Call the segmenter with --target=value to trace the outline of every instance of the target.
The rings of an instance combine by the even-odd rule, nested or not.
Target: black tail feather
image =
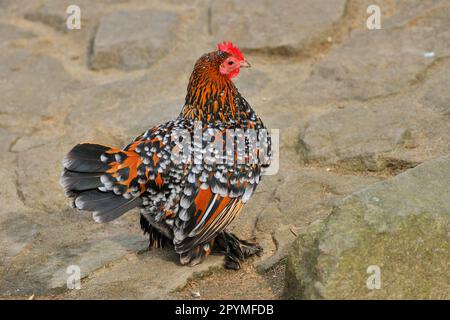
[[[102,184],[100,177],[103,173],[86,173],[70,171],[65,168],[61,176],[60,183],[66,191],[81,191],[93,189],[100,187]]]
[[[94,220],[98,222],[108,222],[114,220],[135,207],[140,206],[142,200],[138,197],[128,197],[126,198],[122,195],[118,195],[111,191],[106,191],[100,176],[105,175],[107,170],[110,168],[108,164],[102,161],[102,157],[110,148],[105,146],[93,144],[77,144],[65,157],[63,161],[64,169],[61,176],[60,183],[65,189],[66,195],[74,199],[73,203],[75,208],[88,211],[92,211]]]
[[[90,173],[103,172],[109,169],[109,165],[101,161],[101,155],[110,148],[101,145],[89,144],[78,144],[65,156],[63,161],[63,165],[67,170],[79,172]]]

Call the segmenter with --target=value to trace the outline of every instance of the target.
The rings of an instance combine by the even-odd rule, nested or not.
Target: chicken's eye
[[[234,64],[234,62],[233,61],[229,61],[228,64],[229,66],[230,64],[230,66]]]

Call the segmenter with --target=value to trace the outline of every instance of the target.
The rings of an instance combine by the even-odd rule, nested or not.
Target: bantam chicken
[[[64,158],[61,184],[69,197],[73,198],[73,206],[81,210],[92,211],[95,222],[106,222],[114,220],[135,207],[139,207],[141,228],[149,234],[150,248],[158,248],[167,243],[173,245],[174,250],[180,255],[180,263],[194,265],[199,263],[212,252],[224,253],[226,268],[239,269],[242,261],[253,255],[261,255],[262,249],[256,242],[241,240],[225,229],[237,217],[254,192],[259,182],[262,171],[270,163],[271,147],[270,137],[263,123],[248,103],[241,95],[232,81],[239,73],[241,68],[251,67],[240,50],[230,42],[219,43],[216,51],[205,54],[196,62],[188,84],[185,103],[179,116],[174,120],[148,130],[122,149],[97,144],[85,143],[76,145]]]

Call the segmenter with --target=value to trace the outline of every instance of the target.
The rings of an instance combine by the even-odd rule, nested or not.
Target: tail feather
[[[104,192],[96,190],[90,190],[82,193],[75,199],[75,206],[81,210],[92,211],[94,212],[93,217],[96,222],[109,222],[119,217],[126,212],[141,204],[142,200],[138,197],[130,199],[127,199],[122,196],[118,196],[111,192]]]
[[[142,201],[138,195],[131,196],[127,191],[129,187],[120,183],[115,177],[116,172],[119,168],[116,162],[111,161],[111,155],[114,160],[114,154],[121,153],[121,150],[100,145],[86,143],[75,146],[65,157],[63,161],[64,169],[61,176],[60,183],[66,191],[66,195],[74,199],[74,207],[81,210],[92,211],[94,220],[98,222],[107,222],[117,218],[133,208],[141,205]]]
[[[80,191],[92,189],[95,189],[101,186],[101,180],[100,178],[103,173],[87,173],[70,171],[65,169],[61,176],[60,182],[62,186],[63,186],[65,190],[76,191]]]
[[[63,161],[63,165],[67,170],[79,172],[92,173],[99,172],[103,172],[109,169],[109,165],[101,161],[101,155],[111,148],[99,145],[89,144],[78,144],[66,155]]]

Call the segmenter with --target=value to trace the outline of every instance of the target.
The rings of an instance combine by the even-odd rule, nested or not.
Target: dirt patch
[[[242,264],[242,269],[238,271],[222,269],[215,269],[208,273],[190,280],[184,288],[174,293],[175,298],[185,299],[206,300],[211,299],[226,300],[224,299],[234,300],[243,299],[268,300],[281,299],[282,292],[284,284],[284,263],[279,263],[264,273],[260,273],[256,270],[251,261],[248,261]]]

